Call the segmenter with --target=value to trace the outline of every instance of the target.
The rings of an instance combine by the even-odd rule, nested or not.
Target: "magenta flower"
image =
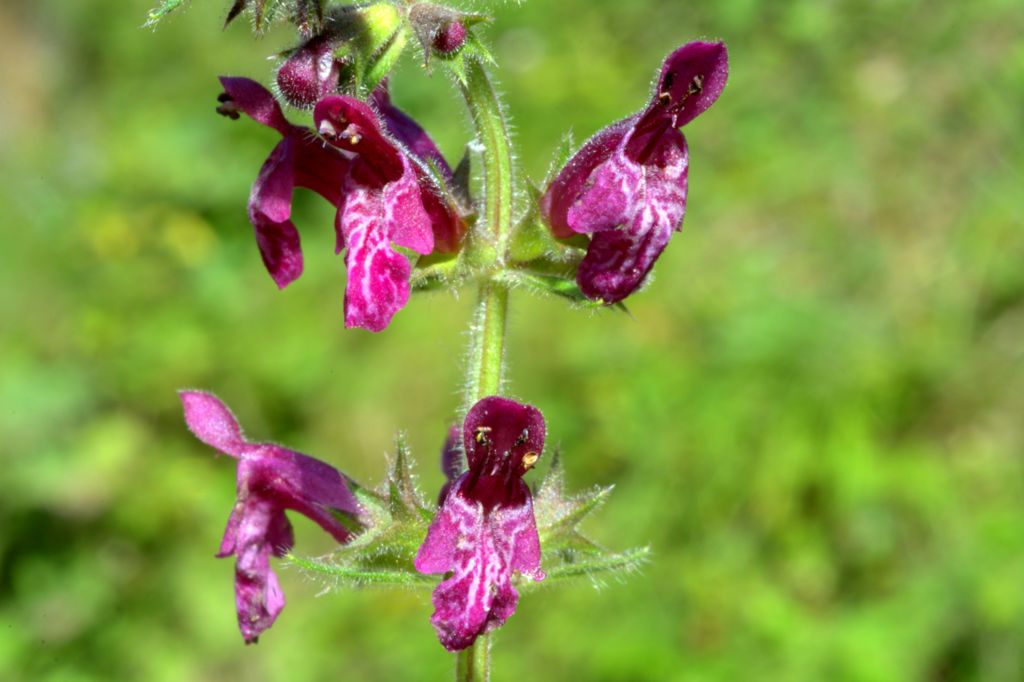
[[[530,491],[521,478],[537,461],[544,445],[545,425],[542,414],[536,408],[499,397],[487,397],[472,406],[463,425],[462,436],[469,469],[453,482],[415,560],[415,569],[424,574],[453,572],[450,576],[438,585],[433,594],[434,613],[431,620],[443,645],[452,652],[466,648],[480,635],[503,624],[515,611],[519,595],[510,581],[514,570],[537,581],[543,580],[540,546]]]
[[[236,606],[239,626],[246,643],[255,643],[260,634],[271,626],[285,605],[285,599],[277,578],[270,565],[270,555],[281,557],[294,545],[293,529],[284,513],[286,509],[296,511],[312,519],[340,543],[348,542],[352,534],[339,518],[344,516],[362,518],[362,510],[347,484],[347,479],[330,465],[305,455],[273,444],[248,442],[244,437],[237,420],[226,406],[212,394],[195,391],[180,391],[187,426],[201,441],[237,459],[237,500],[228,522],[217,557],[236,556],[235,583]]]
[[[586,255],[577,272],[577,282],[585,296],[609,303],[621,301],[641,285],[674,231],[680,228],[686,205],[688,165],[688,146],[679,128],[710,107],[722,92],[728,76],[727,50],[723,43],[693,42],[680,47],[665,59],[650,104],[642,111],[599,132],[580,149],[550,185],[542,199],[541,208],[555,235],[563,239],[575,233],[593,233]]]
[[[349,166],[349,160],[336,150],[325,146],[310,129],[289,123],[272,94],[259,83],[246,78],[220,77],[225,91],[219,111],[237,119],[239,110],[257,121],[278,131],[284,138],[272,151],[253,185],[248,204],[248,212],[265,266],[279,288],[284,288],[302,274],[303,260],[299,235],[291,219],[292,194],[296,186],[311,189],[336,206],[340,200],[343,181]]]
[[[409,300],[410,261],[393,246],[404,247],[420,254],[430,254],[435,248],[434,223],[447,246],[451,246],[454,209],[442,204],[426,172],[417,165],[418,159],[386,134],[376,113],[365,103],[351,97],[333,96],[320,100],[313,113],[319,133],[331,144],[355,155],[344,181],[336,226],[338,251],[345,247],[348,279],[345,297],[346,324],[380,332]],[[432,205],[442,218],[428,211],[427,205]]]
[[[278,286],[283,289],[302,273],[303,263],[299,234],[290,218],[293,191],[296,186],[310,188],[338,207],[336,226],[338,254],[347,247],[346,266],[348,273],[345,301],[345,326],[381,331],[408,300],[411,268],[407,257],[392,248],[392,243],[420,254],[457,251],[467,228],[458,210],[433,183],[425,165],[428,161],[447,179],[452,173],[430,138],[413,120],[391,105],[386,92],[373,96],[384,116],[388,132],[407,145],[408,149],[384,135],[375,113],[367,105],[351,98],[327,97],[317,109],[317,124],[330,134],[332,122],[323,116],[342,116],[341,109],[330,109],[341,102],[359,121],[345,124],[359,127],[360,133],[340,140],[328,134],[335,146],[326,145],[310,129],[288,123],[272,94],[252,79],[221,77],[225,90],[219,111],[235,118],[240,111],[281,133],[284,139],[274,148],[254,184],[249,201],[249,213],[265,265]],[[296,65],[296,72],[316,67],[316,60]]]

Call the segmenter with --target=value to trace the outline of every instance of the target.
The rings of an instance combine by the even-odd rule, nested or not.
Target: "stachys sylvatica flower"
[[[392,243],[420,254],[457,251],[466,227],[453,202],[445,197],[427,170],[428,162],[443,176],[451,171],[425,132],[410,118],[390,104],[386,92],[374,96],[384,116],[383,130],[376,113],[367,104],[351,98],[325,97],[316,110],[317,125],[334,146],[325,144],[311,129],[289,123],[271,93],[250,79],[224,77],[220,112],[236,118],[239,111],[280,132],[284,139],[273,149],[252,188],[248,210],[265,265],[279,287],[284,288],[302,273],[303,263],[299,235],[290,218],[293,189],[297,186],[314,190],[338,208],[336,221],[337,252],[347,249],[345,259],[348,276],[345,299],[345,325],[381,332],[409,299],[409,258],[392,248]],[[345,128],[331,128],[331,118],[340,116],[342,110],[355,112],[360,132],[342,139],[333,134]]]
[[[609,303],[621,301],[640,286],[683,219],[687,197],[688,147],[680,128],[712,105],[724,88],[728,74],[727,50],[723,43],[691,42],[671,53],[664,62],[650,102],[644,110],[597,133],[574,156],[546,190],[540,206],[555,235],[564,238],[576,233],[592,233],[587,253],[578,270],[576,279],[584,295]]]
[[[299,235],[291,219],[292,194],[295,187],[304,187],[313,190],[335,205],[340,201],[343,180],[349,166],[349,160],[334,149],[325,146],[309,128],[291,124],[270,92],[260,84],[247,78],[220,77],[224,92],[221,97],[220,113],[237,119],[240,111],[258,122],[274,129],[284,137],[271,152],[253,185],[248,203],[248,213],[265,266],[279,288],[284,288],[302,274],[303,262]]]
[[[538,581],[545,577],[540,565],[541,553],[531,494],[522,477],[536,463],[543,448],[546,433],[543,415],[534,407],[492,395],[476,403],[467,414],[461,433],[468,469],[454,480],[442,501],[441,507],[415,560],[415,568],[422,573],[453,573],[434,590],[433,599],[435,610],[431,620],[443,645],[452,652],[466,648],[480,635],[503,624],[515,611],[519,595],[511,583],[513,571]],[[446,454],[453,450],[446,444]]]
[[[229,518],[217,557],[236,556],[235,583],[236,607],[239,626],[246,643],[256,642],[260,634],[271,626],[285,605],[284,595],[270,564],[270,556],[284,556],[294,544],[293,532],[284,510],[296,511],[310,518],[341,544],[351,539],[351,532],[341,519],[363,520],[362,511],[349,487],[347,479],[330,465],[306,455],[270,443],[254,443],[246,440],[236,419],[227,407],[214,395],[197,391],[181,391],[186,424],[198,439],[237,460],[237,500]]]
[[[376,112],[366,103],[351,97],[331,96],[321,100],[314,110],[314,119],[320,135],[332,145],[354,155],[344,181],[336,224],[338,251],[345,247],[348,278],[345,296],[346,325],[378,331],[387,326],[393,315],[407,303],[410,293],[409,279],[411,271],[409,259],[394,247],[403,247],[420,254],[429,254],[435,250],[435,224],[447,247],[457,240],[458,220],[453,219],[454,208],[442,200],[428,173],[418,165],[410,152],[387,134]]]

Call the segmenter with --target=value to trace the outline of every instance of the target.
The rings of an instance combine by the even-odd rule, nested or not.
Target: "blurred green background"
[[[612,548],[651,543],[654,559],[640,574],[534,592],[495,639],[495,680],[1024,680],[1024,144],[1024,9],[1018,0],[951,1],[537,1],[496,4],[487,36],[495,48],[524,173],[540,178],[566,128],[580,139],[641,107],[663,54],[690,38],[721,37],[729,43],[732,76],[721,101],[686,129],[693,155],[687,224],[661,259],[653,285],[630,301],[632,315],[572,311],[555,301],[514,297],[510,351],[513,393],[541,407],[575,486],[615,483],[618,490],[588,530]],[[234,495],[234,467],[187,434],[174,390],[184,386],[213,389],[233,407],[253,438],[277,440],[321,457],[366,483],[379,481],[396,430],[406,429],[430,491],[440,485],[436,452],[459,400],[460,362],[472,295],[417,297],[382,335],[342,329],[342,261],[333,255],[332,210],[301,191],[296,208],[308,265],[304,277],[280,293],[262,268],[244,212],[249,187],[277,135],[248,121],[232,122],[214,114],[218,74],[270,77],[269,55],[293,42],[284,30],[255,41],[243,22],[221,31],[226,0],[199,0],[154,32],[139,28],[154,0],[9,0],[0,5],[0,204],[4,213],[0,252],[0,678],[6,681],[447,680],[453,663],[433,637],[427,593],[368,591],[323,595],[294,569],[279,568],[290,605],[258,646],[245,648],[234,621],[231,560],[213,559]],[[452,87],[439,72],[429,79],[409,56],[392,84],[395,101],[427,125],[451,159],[459,156],[469,130]],[[300,553],[327,551],[322,532],[294,516]]]

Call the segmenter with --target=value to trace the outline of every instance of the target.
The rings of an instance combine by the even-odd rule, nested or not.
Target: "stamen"
[[[688,87],[688,95],[695,95],[702,92],[704,80],[704,75],[700,74],[696,74],[693,78]]]
[[[216,107],[216,112],[221,115],[229,118],[233,120],[238,120],[240,116],[239,110],[236,104],[227,92],[223,92],[219,94],[217,99],[220,104]]]
[[[319,128],[319,132],[323,137],[328,138],[337,137],[337,129],[329,120],[325,119],[321,121]]]
[[[540,455],[535,452],[529,452],[523,456],[522,462],[524,471],[530,470],[535,464],[538,460]]]

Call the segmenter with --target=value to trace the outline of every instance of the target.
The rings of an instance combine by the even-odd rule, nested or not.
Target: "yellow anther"
[[[539,453],[533,452],[527,452],[523,457],[522,462],[524,470],[527,471],[533,467],[540,457]]]

